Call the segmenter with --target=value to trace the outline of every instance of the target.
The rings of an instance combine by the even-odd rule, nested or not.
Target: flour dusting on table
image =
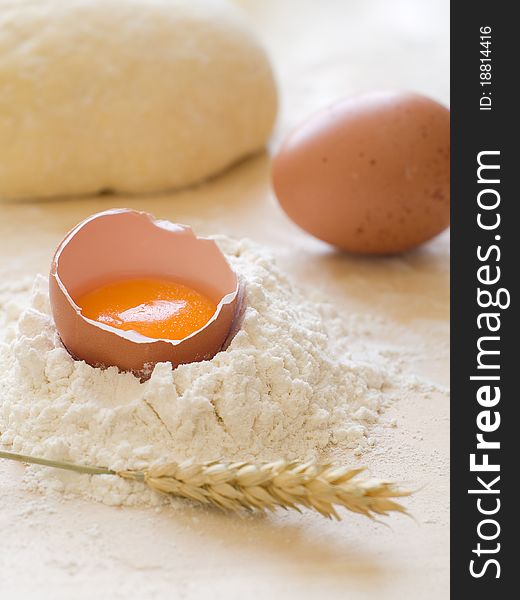
[[[114,469],[142,469],[157,461],[227,459],[267,460],[276,458],[303,459],[313,457],[333,443],[363,451],[371,442],[369,432],[389,396],[382,391],[390,376],[389,363],[373,353],[349,352],[352,318],[339,314],[331,304],[310,299],[308,294],[294,286],[275,264],[271,254],[250,242],[221,237],[216,238],[231,264],[246,284],[248,303],[243,325],[227,350],[208,361],[180,366],[172,371],[170,363],[157,364],[150,379],[142,383],[130,373],[119,373],[116,368],[102,370],[72,359],[61,344],[50,315],[46,278],[39,276],[29,290],[28,283],[21,284],[16,294],[0,299],[4,322],[0,356],[0,445],[16,452],[79,463],[107,466]],[[81,494],[109,504],[153,504],[165,501],[143,486],[108,476],[91,477],[30,466],[25,479],[34,487]],[[22,307],[24,297],[31,297],[28,306]]]

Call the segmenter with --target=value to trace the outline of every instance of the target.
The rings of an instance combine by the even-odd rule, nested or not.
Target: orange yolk
[[[85,317],[123,330],[132,330],[150,338],[178,340],[182,339],[204,326],[215,313],[216,305],[208,298],[190,287],[165,279],[140,278],[118,281],[95,289],[79,297],[76,302]]]

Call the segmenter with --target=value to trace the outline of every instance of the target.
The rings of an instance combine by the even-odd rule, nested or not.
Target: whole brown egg
[[[450,118],[448,109],[432,99],[413,93],[391,92],[378,92],[345,99],[311,117],[288,136],[274,160],[272,176],[275,193],[283,209],[294,222],[311,234],[346,251],[371,254],[393,254],[413,248],[437,235],[450,224]]]

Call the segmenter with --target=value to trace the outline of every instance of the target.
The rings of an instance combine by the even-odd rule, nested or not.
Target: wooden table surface
[[[365,457],[372,472],[408,482],[421,490],[407,503],[416,520],[398,516],[388,520],[389,527],[350,514],[338,525],[310,513],[239,519],[193,508],[180,511],[115,508],[52,496],[39,496],[24,490],[22,483],[23,466],[0,463],[0,597],[23,599],[185,598],[312,599],[440,599],[449,597],[449,401],[446,393],[434,390],[429,394],[408,392],[385,413],[385,420],[397,420],[397,428],[386,429],[374,452]],[[102,197],[33,202],[5,202],[0,205],[0,275],[3,282],[47,271],[53,249],[70,227],[90,213],[116,206],[144,209],[171,220],[190,223],[199,234],[221,233],[250,238],[273,248],[279,262],[298,282],[322,288],[343,309],[384,319],[387,324],[374,342],[408,358],[407,371],[437,384],[448,386],[449,284],[449,240],[447,232],[414,253],[399,258],[371,259],[342,255],[304,233],[289,222],[278,207],[269,186],[270,159],[267,152],[246,161],[204,185],[174,194],[150,197]],[[237,0],[250,17],[272,56],[281,93],[281,109],[271,151],[287,131],[314,110],[346,94],[379,88],[414,89],[448,103],[449,94],[449,4],[447,0],[323,0]]]

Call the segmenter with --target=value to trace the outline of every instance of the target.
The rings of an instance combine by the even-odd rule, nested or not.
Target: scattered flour
[[[352,317],[340,316],[330,304],[312,300],[278,269],[269,253],[250,242],[216,238],[236,272],[246,281],[248,302],[243,325],[228,349],[208,361],[171,368],[170,363],[157,364],[149,381],[142,383],[131,374],[118,372],[116,368],[102,370],[72,359],[61,344],[50,315],[46,279],[39,276],[34,283],[22,282],[0,300],[3,336],[0,348],[0,445],[17,452],[87,464],[140,469],[158,461],[185,459],[203,460],[216,458],[261,460],[281,457],[302,459],[311,457],[335,443],[361,451],[370,444],[369,431],[389,397],[383,389],[388,383],[392,372],[385,355],[353,348]],[[80,494],[110,504],[157,504],[165,500],[141,485],[106,476],[91,477],[31,466],[25,479],[34,487]]]

